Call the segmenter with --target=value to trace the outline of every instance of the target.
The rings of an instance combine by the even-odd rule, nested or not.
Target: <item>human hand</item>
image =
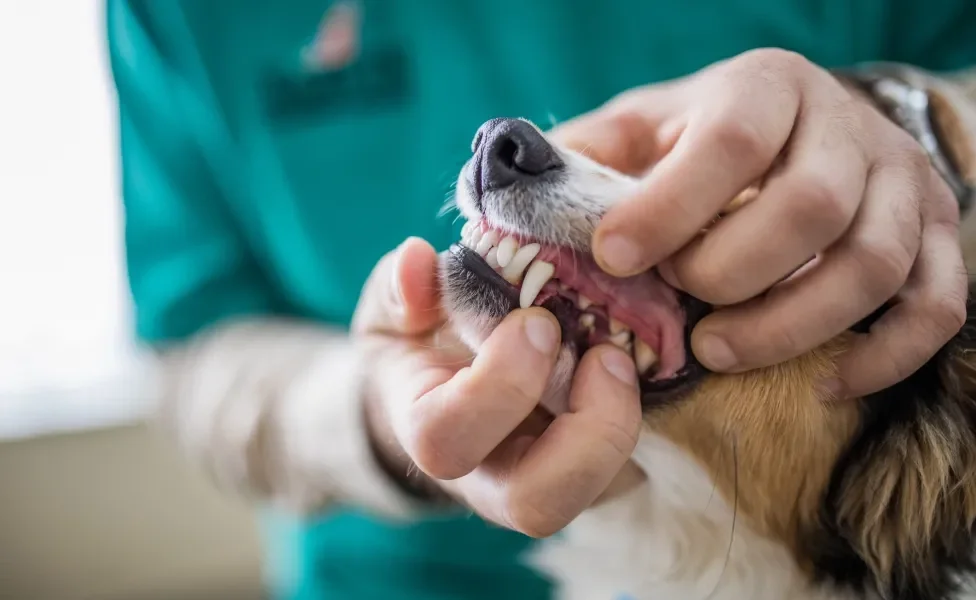
[[[609,273],[624,277],[656,265],[669,283],[721,308],[700,322],[691,338],[697,359],[714,371],[737,372],[786,361],[835,337],[890,300],[894,305],[839,361],[838,379],[824,384],[838,396],[859,396],[890,386],[914,372],[961,328],[966,312],[967,280],[958,238],[959,215],[954,197],[916,141],[829,73],[797,55],[781,50],[756,50],[715,65],[685,79],[628,91],[599,109],[555,129],[557,139],[616,169],[643,177],[640,191],[609,211],[594,234],[593,246],[597,261]],[[713,225],[715,219],[735,196],[759,182],[759,195]]]
[[[537,407],[555,363],[560,340],[557,320],[541,307],[513,311],[493,332],[474,358],[446,325],[439,301],[436,253],[427,243],[412,238],[378,264],[365,288],[353,325],[354,337],[361,346],[369,366],[366,397],[368,421],[378,449],[405,474],[411,463],[416,464],[435,484],[485,518],[531,536],[544,537],[561,529],[605,492],[612,483],[635,478],[629,458],[635,446],[641,418],[634,364],[628,356],[613,346],[597,346],[586,353],[576,372],[567,413],[554,417]]]

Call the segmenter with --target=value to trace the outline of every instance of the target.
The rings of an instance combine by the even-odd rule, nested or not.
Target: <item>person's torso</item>
[[[363,283],[375,261],[409,235],[424,237],[441,250],[457,237],[461,225],[451,213],[439,217],[479,124],[498,115],[527,117],[544,127],[592,109],[630,87],[681,76],[751,48],[773,45],[796,50],[826,67],[882,58],[922,61],[924,51],[938,51],[938,31],[967,0],[928,2],[922,11],[909,0],[710,0],[670,1],[498,0],[491,2],[452,0],[359,0],[356,20],[330,10],[332,0],[221,1],[184,0],[183,4],[236,144],[232,158],[239,193],[230,200],[233,213],[285,312],[338,324],[349,321]],[[349,513],[328,515],[318,522],[271,528],[272,574],[283,589],[297,590],[295,597],[392,600],[476,598],[544,599],[553,593],[548,581],[525,566],[533,541],[466,516],[394,526]],[[342,16],[326,27],[316,54],[313,42],[327,14]]]

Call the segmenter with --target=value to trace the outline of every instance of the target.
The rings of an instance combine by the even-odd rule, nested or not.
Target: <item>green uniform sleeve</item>
[[[225,119],[215,102],[207,75],[196,53],[196,42],[177,2],[149,0],[107,0],[109,58],[118,95],[126,262],[130,288],[134,301],[137,336],[153,344],[185,338],[225,317],[271,311],[271,298],[266,280],[258,269],[229,206],[235,193],[234,154]]]

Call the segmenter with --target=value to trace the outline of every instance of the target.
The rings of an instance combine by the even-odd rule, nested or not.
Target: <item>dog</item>
[[[456,331],[474,352],[504,316],[518,307],[542,306],[557,316],[562,330],[562,346],[542,404],[555,414],[565,410],[572,375],[583,351],[597,343],[612,343],[632,354],[639,373],[644,424],[632,460],[647,478],[632,488],[585,511],[560,534],[544,542],[531,560],[563,585],[560,598],[594,600],[622,598],[668,600],[946,599],[967,597],[974,572],[974,524],[976,517],[976,332],[972,301],[964,328],[922,368],[894,387],[854,401],[834,402],[817,385],[834,373],[836,359],[885,309],[817,349],[780,365],[740,374],[716,374],[705,369],[690,352],[689,332],[713,307],[669,286],[654,270],[625,280],[608,276],[595,265],[589,247],[594,228],[609,207],[635,189],[638,181],[557,144],[530,121],[494,118],[479,129],[457,183],[455,203],[466,220],[461,240],[442,255],[441,270],[444,306]]]

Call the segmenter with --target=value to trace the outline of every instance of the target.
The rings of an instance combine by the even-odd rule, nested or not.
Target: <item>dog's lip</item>
[[[677,398],[700,381],[708,372],[696,359],[690,349],[690,328],[705,314],[693,314],[689,309],[688,316],[689,320],[685,346],[686,363],[674,376],[659,380],[652,380],[648,378],[640,378],[641,404],[644,409],[663,406]],[[519,290],[507,281],[486,262],[477,252],[458,243],[450,245],[448,251],[467,270],[502,292],[509,303],[508,312],[517,309],[519,305]],[[568,341],[566,325],[561,318],[560,323],[563,333],[563,339]],[[559,301],[568,302],[564,299],[555,298],[547,302]],[[554,305],[549,308],[555,314]],[[693,302],[705,305],[692,298]],[[707,310],[697,312],[707,313]]]

